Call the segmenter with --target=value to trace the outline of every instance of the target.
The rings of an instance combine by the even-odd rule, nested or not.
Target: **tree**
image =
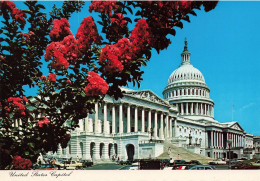
[[[117,99],[123,96],[120,86],[126,86],[130,83],[140,85],[143,73],[140,69],[151,57],[151,50],[155,49],[158,53],[169,46],[170,42],[166,35],[175,35],[175,27],[183,28],[183,21],[189,21],[189,15],[196,15],[194,10],[204,6],[205,11],[209,11],[215,8],[218,2],[202,1],[139,1],[135,2],[129,1],[93,1],[89,8],[90,12],[94,11],[99,13],[99,20],[95,20],[90,16],[84,18],[74,38],[70,28],[69,20],[72,14],[80,12],[85,3],[81,1],[65,1],[60,9],[54,6],[49,16],[44,12],[45,6],[35,1],[24,2],[28,9],[24,10],[18,9],[14,3],[9,1],[0,1],[0,13],[3,25],[0,30],[1,34],[0,39],[1,43],[0,52],[0,83],[1,87],[0,100],[0,123],[1,127],[0,138],[0,169],[27,169],[31,168],[31,162],[35,162],[40,152],[57,151],[59,143],[65,149],[70,138],[70,132],[76,128],[80,119],[86,117],[88,113],[93,113],[95,102],[101,102],[106,94]],[[24,97],[24,86],[38,87],[37,96],[31,97]],[[45,77],[41,71],[43,57],[48,63],[49,74]],[[134,29],[129,31],[128,24],[135,23]],[[97,28],[95,21],[103,27],[100,33]]]

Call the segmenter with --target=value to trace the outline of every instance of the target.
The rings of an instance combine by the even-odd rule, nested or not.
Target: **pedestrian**
[[[169,146],[168,151],[168,155],[172,154],[171,153],[171,148]]]
[[[180,158],[180,154],[178,154],[177,159],[178,160],[182,159]]]

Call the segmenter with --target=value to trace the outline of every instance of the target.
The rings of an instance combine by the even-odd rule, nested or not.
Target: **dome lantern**
[[[187,48],[188,42],[187,44],[187,40],[185,37],[185,44],[184,49],[181,55],[182,57],[182,65],[185,64],[190,64],[190,56],[191,54],[188,50],[188,46]]]

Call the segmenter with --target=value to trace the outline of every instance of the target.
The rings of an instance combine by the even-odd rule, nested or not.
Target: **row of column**
[[[214,117],[214,107],[212,105],[203,103],[179,103],[177,104],[178,112],[182,115],[186,114],[185,115],[189,114],[190,115],[205,115],[209,116]]]
[[[222,132],[212,130],[210,133],[211,135],[211,146],[215,147],[219,147],[223,148],[224,147],[224,143],[223,134]]]
[[[243,135],[234,133],[227,133],[227,138],[231,138],[232,142],[231,143],[231,147],[244,147],[244,139]],[[227,149],[228,147],[228,142],[227,144]]]
[[[172,123],[174,119],[175,121],[174,127],[175,125],[175,128],[177,124],[176,119],[170,118],[168,114],[161,111],[152,110],[148,108],[141,107],[141,132],[147,132],[151,133],[151,127],[153,132],[152,135],[156,138],[159,136],[160,139],[161,138],[173,137],[172,127]],[[132,105],[128,104],[124,104],[127,105],[127,110],[126,133],[130,133],[131,131],[131,106],[134,106],[134,112],[133,110],[134,116],[134,132],[138,132],[138,124],[140,120],[138,118],[138,111],[139,107],[137,106]],[[119,116],[118,124],[119,128],[118,133],[124,133],[123,109],[123,105],[122,103],[118,105],[119,113],[118,118]],[[108,125],[109,127],[107,116],[107,103],[103,103],[104,108],[103,121],[103,133],[108,134],[110,134],[106,131],[109,130]],[[112,129],[111,133],[116,135],[116,108],[115,104],[112,104],[112,122],[111,120]],[[99,121],[98,113],[99,109],[98,108],[98,103],[96,103],[95,106],[94,127],[94,133],[98,133],[98,119]],[[147,130],[145,130],[145,111],[148,110],[148,117]],[[88,131],[87,124],[85,124],[85,130]],[[154,114],[154,120],[152,120],[152,114]],[[158,116],[159,118],[159,126],[158,123]],[[159,131],[159,135],[158,134],[158,129]],[[152,123],[153,121],[153,125],[152,127]],[[88,121],[88,116],[87,119]]]
[[[200,96],[209,97],[209,93],[207,91],[198,89],[177,89],[179,90],[175,90],[171,92],[166,93],[165,95],[165,99],[172,97],[180,96],[185,95],[196,95]]]

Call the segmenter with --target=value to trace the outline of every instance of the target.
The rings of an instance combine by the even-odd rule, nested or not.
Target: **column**
[[[143,107],[142,109],[142,119],[141,132],[145,132],[145,111]]]
[[[89,113],[88,113],[86,118],[84,119],[84,123],[85,131],[88,132],[89,132],[88,122],[89,120]]]
[[[158,130],[157,125],[157,113],[155,110],[154,117],[154,136],[156,139],[158,135],[157,134],[157,128]]]
[[[208,105],[204,104],[204,115],[207,115],[207,106]]]
[[[149,109],[148,116],[148,131],[151,131],[151,109]]]
[[[127,133],[130,133],[131,132],[131,128],[130,119],[131,119],[130,110],[131,109],[130,105],[128,105],[127,110]]]
[[[235,137],[233,133],[232,134],[232,147],[235,147]]]
[[[104,116],[103,127],[104,125],[103,133],[106,134],[108,133],[108,129],[107,116],[107,103],[104,103]]]
[[[121,102],[119,105],[119,133],[123,133],[123,105]]]
[[[177,136],[177,118],[174,118],[174,138],[178,137]]]
[[[216,147],[219,147],[219,139],[218,132],[215,132],[216,140]]]
[[[212,148],[213,144],[213,138],[214,140],[213,135],[213,129],[211,132],[211,145],[210,145]]]
[[[186,116],[188,113],[188,103],[186,103]]]
[[[95,103],[95,122],[94,133],[97,133],[98,131],[98,103]]]
[[[164,136],[163,125],[163,113],[161,112],[160,126],[159,135],[160,139],[163,139],[164,138],[163,134]]]
[[[201,115],[203,115],[203,107],[202,103],[200,103],[201,111]]]
[[[191,103],[191,112],[190,110],[192,116],[194,113],[193,112],[193,108],[194,104],[193,106],[194,103]]]
[[[169,118],[167,114],[165,119],[166,123],[166,128],[165,137],[168,138],[169,136]]]
[[[226,149],[228,149],[229,145],[228,146],[229,133],[227,133],[226,140]]]
[[[183,103],[181,103],[181,115],[185,114],[184,113],[183,108]]]
[[[223,132],[221,133],[222,139],[222,144],[221,142],[222,148],[224,147],[223,136]]]
[[[237,134],[235,134],[235,147],[237,147]]]
[[[113,103],[112,108],[112,134],[115,134],[115,107]]]
[[[171,139],[173,135],[172,132],[172,123],[173,119],[171,117],[170,120],[170,125],[169,136]]]
[[[138,132],[138,107],[135,107],[135,132]]]
[[[199,113],[199,105],[200,104],[196,103],[196,115],[200,114]]]

